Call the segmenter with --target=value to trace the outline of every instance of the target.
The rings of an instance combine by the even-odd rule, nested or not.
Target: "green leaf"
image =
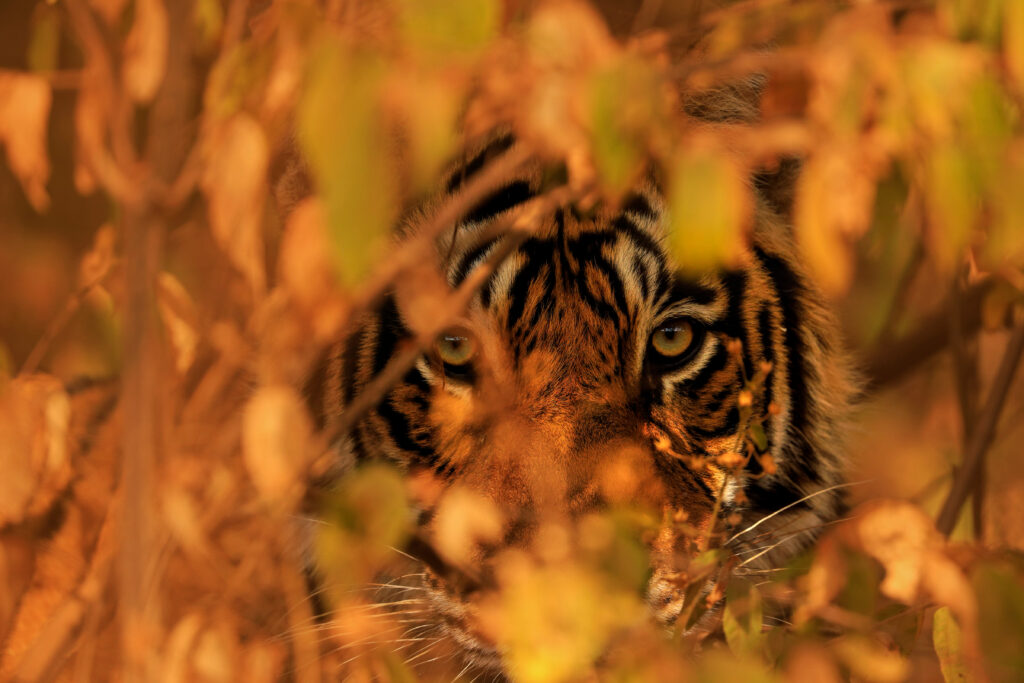
[[[407,42],[422,52],[444,57],[455,57],[471,55],[488,44],[497,31],[500,17],[500,7],[496,0],[398,0],[400,28]]]
[[[723,627],[727,642],[731,650],[738,656],[759,656],[764,640],[762,631],[763,617],[761,596],[756,587],[746,581],[736,581],[731,583],[727,591],[726,602],[723,612]]]
[[[963,643],[963,638],[960,628],[948,607],[940,607],[933,616],[933,644],[939,660],[944,680],[948,683],[956,683],[968,680],[968,671],[964,660]]]
[[[337,43],[326,41],[315,53],[306,89],[299,105],[299,140],[312,168],[318,190],[326,205],[332,256],[342,282],[355,285],[379,259],[398,204],[395,194],[394,174],[389,164],[379,103],[381,82],[385,74],[385,65],[373,55],[347,50]]]
[[[1024,651],[1021,647],[1020,634],[1024,632],[1024,576],[1005,563],[989,563],[981,565],[973,572],[972,581],[978,597],[980,635],[988,672],[994,680],[1003,681],[1020,680],[1020,672],[1024,670]]]
[[[193,10],[193,21],[201,44],[208,47],[213,46],[221,34],[224,21],[224,12],[220,0],[196,0]]]
[[[744,176],[737,164],[727,157],[724,151],[685,145],[675,161],[668,196],[668,211],[670,224],[669,239],[671,250],[680,268],[691,273],[704,273],[733,261],[737,256],[748,211],[748,198]]]
[[[48,4],[39,4],[32,18],[32,24],[26,58],[30,70],[43,72],[57,70],[59,63],[60,33],[60,10],[55,6]]]
[[[749,431],[752,439],[758,451],[763,453],[767,450],[768,446],[767,438],[762,423],[755,422],[750,425]]]
[[[951,272],[961,260],[979,208],[977,197],[973,190],[974,184],[970,161],[964,150],[953,144],[938,144],[930,148],[924,171],[925,199],[932,228],[930,234],[931,248],[938,266],[945,272]]]

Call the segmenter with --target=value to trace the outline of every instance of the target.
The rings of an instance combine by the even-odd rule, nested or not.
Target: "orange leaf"
[[[12,170],[19,180],[29,200],[37,211],[44,211],[50,202],[45,186],[50,176],[50,166],[46,151],[46,138],[52,94],[49,84],[41,77],[9,71],[0,70],[0,141],[6,148],[7,158]]]
[[[202,184],[208,198],[211,227],[215,239],[234,264],[246,277],[255,293],[262,294],[265,288],[265,271],[261,228],[269,153],[267,141],[260,125],[249,115],[239,114],[230,119],[207,139],[207,165]]]
[[[149,102],[156,94],[165,75],[168,48],[169,32],[167,12],[162,0],[137,0],[135,8],[135,19],[125,43],[122,76],[129,95],[137,102]]]

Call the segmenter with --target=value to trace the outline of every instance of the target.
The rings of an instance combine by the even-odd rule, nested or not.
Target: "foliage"
[[[648,171],[664,179],[674,254],[694,272],[741,260],[756,203],[751,178],[792,218],[803,259],[842,316],[874,384],[850,471],[855,512],[783,568],[759,562],[781,539],[757,536],[755,552],[741,557],[726,549],[726,528],[671,520],[695,547],[671,579],[687,592],[683,612],[669,634],[650,617],[643,593],[660,512],[630,506],[628,476],[609,479],[609,510],[573,521],[547,520],[532,551],[506,550],[474,616],[517,680],[898,680],[941,675],[947,680],[1017,680],[1024,671],[1024,563],[1020,507],[1024,474],[1012,448],[1024,400],[1011,358],[1024,301],[1024,4],[1013,0],[835,3],[824,0],[705,3],[620,3],[602,16],[599,3],[478,0],[193,0],[62,0],[25,4],[24,16],[0,24],[25,52],[0,68],[0,142],[5,154],[0,267],[11,281],[0,302],[0,677],[27,680],[62,675],[180,680],[433,680],[469,673],[450,644],[419,622],[414,547],[436,554],[436,565],[475,583],[473,553],[502,534],[504,515],[483,497],[379,465],[345,469],[328,446],[352,424],[355,406],[322,424],[301,391],[319,357],[388,286],[415,303],[417,343],[425,346],[457,314],[465,292],[448,290],[430,262],[430,242],[452,222],[438,221],[424,240],[394,245],[389,233],[404,211],[431,195],[447,163],[465,142],[499,128],[513,130],[532,155],[564,166],[567,180],[548,195],[586,207],[615,202]],[[746,412],[747,442],[715,463],[728,475],[754,457],[771,473],[763,427]],[[935,309],[953,363],[925,363],[941,346],[918,343]],[[314,615],[303,573],[311,548],[321,567],[322,620]],[[422,508],[437,509],[439,537],[421,539],[413,519]],[[770,191],[795,158],[802,164],[793,197]],[[971,477],[973,520],[950,495],[957,478]],[[309,197],[286,162],[299,152],[313,180]],[[746,406],[763,388],[769,365],[745,380]],[[734,107],[717,122],[692,115],[707,106]],[[449,216],[472,203],[469,189],[449,200]],[[80,383],[81,376],[123,378],[114,394],[109,382]],[[530,230],[528,213],[503,229]]]

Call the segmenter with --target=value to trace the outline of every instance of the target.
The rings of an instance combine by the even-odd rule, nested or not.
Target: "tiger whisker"
[[[820,495],[836,490],[870,483],[873,480],[862,480],[857,482],[843,483],[824,488],[807,495],[759,519],[744,529],[736,533],[726,541],[726,545],[730,543],[740,536],[749,532],[758,527],[765,522],[788,510],[797,505]]]

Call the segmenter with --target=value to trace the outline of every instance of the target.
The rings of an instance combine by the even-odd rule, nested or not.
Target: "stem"
[[[996,426],[1005,404],[1005,400],[1017,370],[1022,352],[1024,352],[1024,323],[1018,323],[1009,340],[987,400],[980,414],[962,465],[956,474],[952,488],[943,506],[938,518],[937,527],[947,537],[955,525],[963,505],[971,491],[976,487],[981,474],[984,457],[994,438]]]

